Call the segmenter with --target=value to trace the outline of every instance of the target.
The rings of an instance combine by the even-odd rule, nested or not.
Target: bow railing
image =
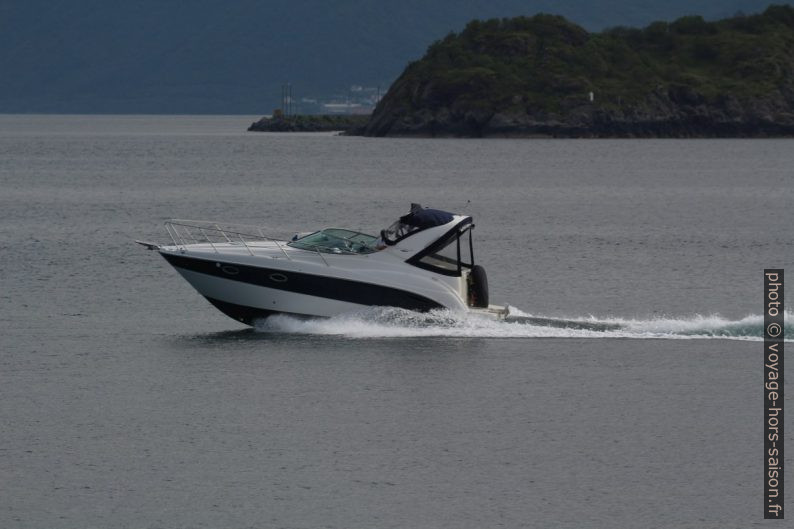
[[[216,253],[220,253],[216,245],[223,244],[239,245],[245,248],[250,255],[254,256],[257,248],[262,247],[262,243],[271,243],[278,247],[287,259],[292,260],[286,249],[286,241],[265,235],[262,227],[246,225],[224,225],[219,222],[176,219],[172,219],[165,222],[165,227],[174,245],[181,250],[185,250],[187,246],[195,244],[208,244]]]

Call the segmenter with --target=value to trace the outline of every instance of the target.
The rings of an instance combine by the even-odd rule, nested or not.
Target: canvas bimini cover
[[[437,209],[423,208],[420,204],[413,203],[409,214],[403,216],[397,221],[387,228],[381,231],[381,238],[386,245],[393,245],[413,234],[426,229],[446,224],[452,221],[455,216],[451,213]]]

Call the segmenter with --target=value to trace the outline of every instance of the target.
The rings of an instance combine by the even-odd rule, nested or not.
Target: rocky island
[[[546,15],[470,22],[461,33],[452,33],[431,45],[423,58],[408,65],[378,105],[368,122],[351,133],[372,136],[445,136],[478,137],[518,136],[567,137],[757,137],[794,135],[794,9],[788,6],[771,6],[761,14],[708,22],[696,15],[669,22],[656,22],[642,29],[620,27],[593,34],[559,16]]]

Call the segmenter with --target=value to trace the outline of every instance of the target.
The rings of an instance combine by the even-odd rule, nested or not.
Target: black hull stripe
[[[344,279],[332,278],[297,272],[257,267],[232,263],[225,263],[164,253],[160,253],[174,267],[226,279],[279,290],[314,296],[369,306],[387,306],[419,311],[427,311],[444,307],[431,299],[399,289]]]
[[[226,302],[205,296],[208,301],[219,310],[231,318],[247,325],[253,326],[256,320],[262,320],[270,316],[277,314],[283,314],[297,317],[306,318],[305,315],[274,311],[241,305]]]

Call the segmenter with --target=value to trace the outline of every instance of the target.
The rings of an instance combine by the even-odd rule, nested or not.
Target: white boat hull
[[[262,258],[214,254],[165,248],[159,248],[160,253],[194,288],[217,308],[235,320],[251,325],[257,320],[275,314],[287,314],[304,317],[327,317],[358,311],[373,306],[389,306],[421,311],[443,308],[460,309],[462,304],[452,290],[443,283],[433,279],[427,279],[427,284],[422,294],[411,291],[395,281],[389,284],[369,282],[351,279],[344,269],[335,269],[329,266],[283,259],[266,259],[267,268],[261,266]],[[317,270],[323,271],[325,275],[320,275]],[[359,272],[359,276],[367,275]]]

